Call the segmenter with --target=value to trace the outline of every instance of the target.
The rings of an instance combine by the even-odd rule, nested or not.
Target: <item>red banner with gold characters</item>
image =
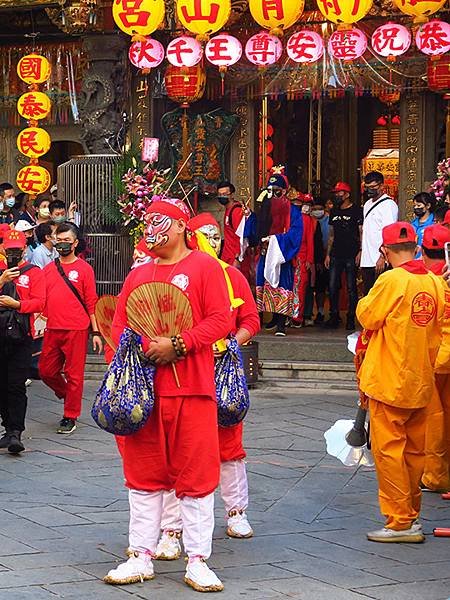
[[[45,192],[51,185],[51,177],[47,169],[38,165],[38,159],[46,154],[51,146],[50,136],[46,130],[38,126],[38,121],[47,117],[51,110],[51,100],[45,93],[38,91],[38,86],[48,80],[51,74],[51,65],[46,57],[33,53],[25,56],[20,59],[17,66],[17,73],[20,79],[29,85],[29,91],[20,97],[17,104],[17,109],[20,115],[28,120],[28,127],[18,133],[17,146],[19,151],[30,159],[30,164],[19,171],[16,179],[18,188],[32,197]]]

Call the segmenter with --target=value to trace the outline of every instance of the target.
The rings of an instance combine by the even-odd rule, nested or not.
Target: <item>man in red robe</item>
[[[155,406],[147,422],[137,433],[125,437],[121,450],[126,485],[129,489],[130,514],[129,537],[129,559],[108,573],[104,581],[111,584],[124,584],[154,579],[153,560],[160,532],[163,492],[173,489],[180,500],[184,544],[188,557],[185,582],[198,591],[222,591],[223,585],[205,561],[210,557],[214,524],[214,491],[219,483],[220,465],[216,399],[215,395],[213,343],[230,332],[230,306],[223,270],[217,261],[204,253],[191,249],[187,230],[188,213],[180,201],[154,201],[148,211],[146,239],[157,257],[154,261],[134,269],[127,278],[122,289],[112,328],[113,341],[117,344],[124,329],[129,326],[127,314],[127,301],[132,291],[142,284],[153,282],[168,282],[181,289],[188,298],[192,310],[193,327],[180,333],[176,338],[158,337],[142,340],[145,355],[157,365],[155,380]],[[176,363],[176,370],[183,387],[178,387],[172,363]]]

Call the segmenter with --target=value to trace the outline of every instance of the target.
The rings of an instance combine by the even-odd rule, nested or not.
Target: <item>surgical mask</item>
[[[282,189],[278,189],[268,188],[267,192],[267,196],[270,200],[273,196],[274,197],[280,198],[283,194],[283,190]]]
[[[308,216],[311,212],[311,207],[308,205],[303,205],[302,208],[302,213],[304,214],[308,214]]]
[[[313,210],[311,213],[312,216],[318,219],[321,219],[324,215],[325,211],[323,210]]]
[[[16,203],[15,197],[9,197],[11,198],[7,198],[5,202],[7,207],[12,208],[15,206],[15,201]]]
[[[50,216],[50,213],[49,208],[39,208],[38,212],[40,217],[45,218],[46,218]]]
[[[421,217],[425,215],[426,211],[424,208],[415,207],[413,210],[414,214],[418,217]]]
[[[366,188],[365,191],[366,194],[369,199],[377,198],[379,191],[378,189],[370,188]]]
[[[0,203],[0,212],[3,211],[4,207],[4,204],[2,200]]]
[[[228,196],[217,196],[217,199],[220,204],[224,206],[227,205],[230,199]]]
[[[55,244],[55,248],[60,255],[64,257],[69,256],[72,252],[72,243],[68,242],[58,242]]]
[[[57,217],[53,217],[53,219],[52,219],[54,223],[58,224],[62,223],[66,221],[66,217],[64,216],[55,216]]]
[[[16,249],[15,248],[11,249],[7,249],[6,251],[6,255],[7,265],[9,269],[17,267],[20,262],[21,262],[23,254],[23,250],[19,248],[20,249]]]

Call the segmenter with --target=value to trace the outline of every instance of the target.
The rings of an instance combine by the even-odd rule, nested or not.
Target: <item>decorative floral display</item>
[[[437,177],[435,181],[431,184],[431,190],[434,194],[438,200],[443,200],[444,196],[450,187],[450,158],[447,158],[438,163],[437,168]]]
[[[144,222],[144,217],[148,208],[153,201],[160,200],[167,188],[167,171],[159,171],[147,165],[144,169],[142,174],[138,173],[137,169],[129,169],[122,178],[122,182],[126,191],[119,197],[118,202],[125,225],[133,224],[138,225]]]

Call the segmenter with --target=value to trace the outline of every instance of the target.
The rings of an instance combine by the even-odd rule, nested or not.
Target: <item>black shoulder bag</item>
[[[30,334],[30,314],[20,313],[17,310],[5,307],[0,307],[0,339],[15,342],[21,342],[28,338]],[[8,282],[3,286],[2,295],[7,295],[16,300],[21,300],[18,296],[16,286],[14,282]],[[29,264],[19,269],[21,276],[32,268],[38,268],[33,265]]]
[[[56,258],[54,262],[59,273],[65,282],[72,292],[76,297],[82,306],[88,317],[91,318],[87,307],[82,298],[80,294],[76,288],[68,278],[61,265],[59,258]]]

